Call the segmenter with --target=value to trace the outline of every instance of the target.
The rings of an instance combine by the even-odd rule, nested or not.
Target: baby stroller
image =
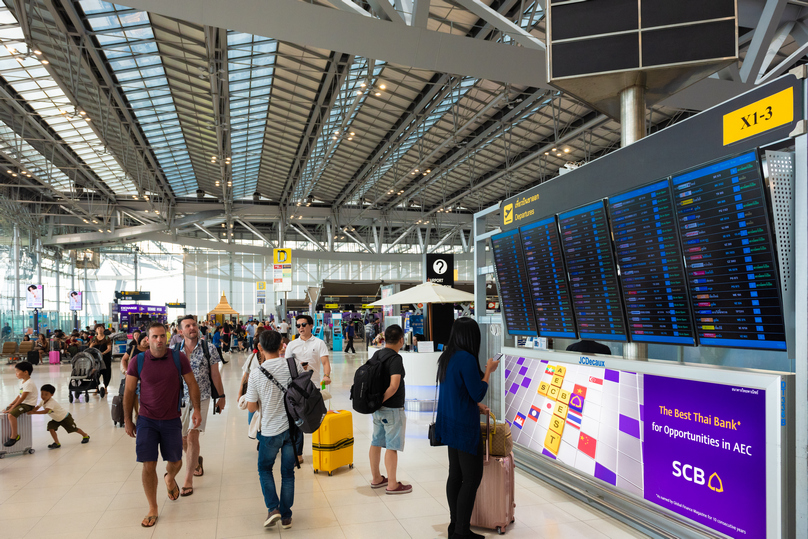
[[[82,392],[85,396],[85,402],[89,401],[89,390],[97,391],[98,395],[104,397],[107,388],[99,387],[101,374],[105,367],[102,354],[98,349],[90,348],[75,355],[71,361],[72,365],[71,374],[69,384],[69,402],[79,401]]]

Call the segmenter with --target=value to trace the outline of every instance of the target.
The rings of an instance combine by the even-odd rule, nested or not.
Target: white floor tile
[[[370,488],[371,473],[367,456],[373,427],[371,417],[354,413],[354,469],[341,468],[332,475],[312,473],[311,436],[306,436],[304,465],[296,473],[292,529],[262,528],[267,512],[258,478],[256,442],[247,438],[246,414],[229,405],[221,416],[209,417],[207,430],[201,439],[205,476],[194,479],[194,495],[169,502],[162,481],[158,488],[159,521],[152,530],[139,526],[148,509],[141,481],[141,465],[135,461],[135,443],[123,430],[112,426],[109,414],[110,400],[91,395],[89,403],[68,403],[64,390],[70,367],[34,370],[34,383],[55,383],[59,399],[73,415],[79,426],[91,434],[91,443],[80,445],[79,437],[60,433],[62,449],[47,450],[50,440],[42,416],[33,417],[35,454],[0,459],[0,536],[18,538],[84,538],[147,539],[279,537],[285,539],[446,538],[449,515],[445,492],[448,464],[447,448],[431,448],[425,436],[432,414],[408,414],[406,449],[399,454],[398,479],[414,486],[411,494],[392,496]],[[506,538],[623,539],[644,536],[518,469],[516,473],[516,522],[508,528]],[[338,352],[333,359],[332,409],[351,409],[347,394],[355,368],[367,357],[365,351],[347,358]],[[222,374],[227,394],[236,394],[242,356],[233,354],[233,362],[224,367]],[[4,370],[0,377],[0,394],[12,394],[19,385],[12,371]],[[487,537],[496,537],[496,531],[474,528]],[[158,478],[162,478],[166,464],[158,462]],[[111,384],[116,387],[120,376],[116,371]],[[177,479],[181,486],[185,476],[185,467]],[[65,518],[72,515],[69,526],[65,526]]]

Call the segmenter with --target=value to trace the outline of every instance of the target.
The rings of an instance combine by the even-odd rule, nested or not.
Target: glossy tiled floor
[[[47,382],[57,386],[57,399],[70,409],[78,425],[93,437],[89,445],[80,445],[80,436],[61,433],[62,449],[50,450],[45,415],[33,416],[35,454],[0,458],[0,537],[14,539],[57,537],[61,539],[93,537],[135,538],[191,537],[195,539],[282,536],[286,538],[430,538],[447,536],[448,514],[444,492],[447,466],[446,448],[430,448],[425,436],[431,414],[408,414],[406,449],[399,457],[399,479],[413,484],[413,494],[391,497],[369,487],[370,474],[367,455],[372,427],[369,416],[354,415],[354,470],[341,469],[332,476],[312,474],[310,436],[306,440],[306,464],[296,475],[293,527],[288,530],[261,527],[266,514],[257,475],[255,442],[248,439],[246,413],[235,409],[231,400],[222,416],[211,416],[201,442],[206,474],[196,480],[194,495],[171,502],[162,486],[158,491],[161,518],[154,529],[143,529],[139,524],[147,509],[141,485],[141,467],[135,462],[134,441],[112,425],[109,412],[110,400],[91,396],[89,403],[68,404],[66,389],[70,366],[36,366],[33,378],[38,387]],[[642,537],[639,533],[517,470],[516,483],[516,522],[507,530],[507,537],[554,538],[603,538]],[[354,370],[366,356],[365,351],[354,355],[334,354],[334,408],[351,408],[347,396]],[[227,395],[236,396],[244,356],[236,353],[222,371]],[[3,365],[0,377],[0,404],[7,405],[19,389],[13,366]],[[119,386],[117,363],[112,388]],[[164,463],[158,463],[158,473],[162,476]]]

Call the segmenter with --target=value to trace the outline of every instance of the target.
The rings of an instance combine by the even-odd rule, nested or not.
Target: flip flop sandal
[[[198,459],[198,465],[195,469],[193,475],[196,477],[200,477],[204,475],[203,461],[203,457],[200,456]]]
[[[388,484],[388,480],[389,479],[384,476],[382,476],[382,480],[381,482],[376,484],[372,483],[371,484],[371,488],[376,489],[382,488],[387,486]]]
[[[194,491],[193,487],[183,487],[181,490],[180,496],[182,497],[186,497],[192,495]]]
[[[145,519],[141,522],[141,526],[145,528],[149,528],[155,526],[158,518],[158,516],[148,516],[144,518]]]
[[[168,485],[166,485],[169,499],[172,501],[176,501],[180,496],[180,489],[175,479],[174,481],[175,485],[172,489],[168,489]],[[166,474],[168,473],[164,474],[164,480],[167,475]]]

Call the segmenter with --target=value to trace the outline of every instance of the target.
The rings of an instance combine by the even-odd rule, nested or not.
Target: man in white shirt
[[[257,437],[259,442],[258,453],[259,477],[268,514],[263,526],[272,528],[279,521],[285,530],[292,526],[292,507],[294,500],[295,435],[292,431],[285,408],[283,388],[292,380],[287,361],[279,356],[281,345],[281,335],[274,331],[264,331],[259,335],[258,342],[259,354],[264,355],[264,362],[250,373],[247,391],[245,395],[248,411],[253,413],[261,409],[261,430]],[[281,489],[278,497],[272,469],[278,453],[280,453]]]
[[[285,356],[294,355],[298,362],[300,362],[304,369],[314,371],[311,379],[314,384],[319,386],[321,382],[320,369],[322,365],[323,371],[322,382],[327,385],[331,383],[331,366],[328,353],[328,348],[323,340],[312,335],[313,325],[313,318],[308,315],[297,315],[296,320],[296,327],[298,331],[299,337],[287,345]],[[303,437],[302,431],[295,442],[299,462],[303,463]]]
[[[289,325],[284,318],[278,325],[278,330],[282,337],[283,336],[288,336],[289,329]]]

